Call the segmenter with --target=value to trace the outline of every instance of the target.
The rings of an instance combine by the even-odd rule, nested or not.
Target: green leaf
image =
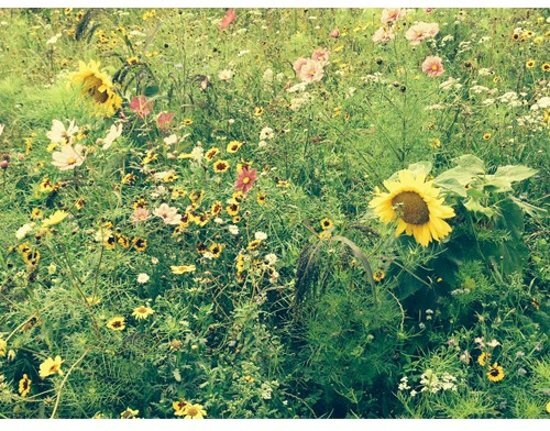
[[[495,211],[492,209],[488,207],[484,207],[479,200],[478,200],[473,197],[468,198],[464,203],[464,207],[470,211],[482,214],[489,218],[493,217],[495,215]]]
[[[439,176],[434,179],[434,184],[443,189],[459,195],[459,196],[466,197],[466,186],[470,184],[475,178],[485,173],[485,169],[484,162],[476,156],[470,155],[464,155],[453,160],[457,166],[441,173]]]
[[[486,175],[484,186],[494,188],[494,192],[503,192],[512,191],[512,182],[522,181],[536,174],[537,170],[528,167],[523,165],[508,165],[497,168],[495,175]]]
[[[408,165],[408,169],[416,174],[421,174],[428,175],[430,172],[432,168],[432,163],[427,161],[423,161]]]

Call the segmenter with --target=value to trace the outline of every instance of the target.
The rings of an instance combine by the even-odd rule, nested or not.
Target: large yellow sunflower
[[[74,83],[81,86],[83,94],[90,97],[100,115],[112,116],[122,103],[122,99],[115,91],[111,78],[105,73],[101,71],[99,62],[91,61],[87,64],[81,61],[79,63],[79,70],[70,74],[69,78]]]
[[[408,235],[413,235],[416,241],[423,246],[427,246],[432,240],[440,241],[450,233],[453,229],[443,220],[455,216],[454,208],[444,205],[443,198],[439,198],[439,189],[433,186],[432,181],[426,181],[426,174],[413,172],[409,170],[403,170],[397,173],[397,179],[384,180],[384,185],[388,192],[376,191],[377,196],[369,203],[383,223],[397,222],[396,237],[404,232]]]

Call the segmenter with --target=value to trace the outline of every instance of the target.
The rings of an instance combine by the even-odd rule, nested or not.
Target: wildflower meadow
[[[550,413],[548,180],[550,108],[550,10],[540,9],[0,9],[0,418],[548,418]]]

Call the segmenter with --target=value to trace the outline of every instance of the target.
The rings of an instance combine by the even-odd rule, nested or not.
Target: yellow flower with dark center
[[[384,180],[384,185],[388,192],[379,191],[369,204],[383,223],[397,222],[395,235],[398,236],[405,232],[408,235],[412,235],[419,244],[426,247],[433,240],[439,241],[448,236],[452,229],[444,220],[452,217],[456,214],[451,207],[444,205],[443,198],[439,198],[439,189],[433,186],[432,181],[426,181],[426,175],[407,170],[403,170],[397,173],[397,179]]]
[[[129,65],[135,65],[139,63],[139,58],[135,56],[130,56],[132,57],[128,57],[126,61]]]
[[[177,400],[172,403],[172,406],[174,410],[174,415],[177,416],[184,416],[184,410],[188,403],[184,400]]]
[[[83,198],[78,198],[80,199],[77,199],[74,205],[77,210],[80,210],[84,208],[86,202],[85,201]]]
[[[376,270],[373,274],[373,278],[375,282],[379,282],[383,280],[385,278],[385,274],[384,271],[380,270]]]
[[[211,245],[208,250],[213,258],[219,258],[221,254],[223,249],[223,245],[218,243],[215,243]]]
[[[534,60],[531,59],[526,62],[526,67],[529,69],[531,69],[535,67],[536,63]]]
[[[182,122],[181,124],[184,126],[188,126],[193,124],[193,120],[189,118],[185,118]]]
[[[239,274],[245,271],[245,264],[246,260],[245,255],[244,255],[241,253],[240,252],[236,259],[236,269]]]
[[[131,173],[128,173],[124,175],[121,180],[121,183],[125,185],[130,184],[134,182],[136,178],[135,175]]]
[[[549,72],[550,70],[550,63],[544,63],[541,67],[542,71],[547,72]]]
[[[196,204],[201,201],[204,196],[204,191],[199,191],[193,190],[195,191],[191,191],[188,196],[190,200],[193,204]]]
[[[488,141],[490,138],[491,140],[492,134],[489,132],[487,132],[483,134],[483,140]]]
[[[261,107],[255,107],[254,110],[254,116],[259,117],[263,115],[264,113],[264,109]]]
[[[332,220],[328,218],[323,218],[320,222],[321,228],[324,230],[328,230],[333,228],[334,226],[334,224]]]
[[[117,239],[115,235],[111,234],[107,236],[103,242],[104,247],[110,250],[111,250],[115,249],[117,243]]]
[[[172,273],[176,275],[182,275],[182,274],[194,272],[196,270],[196,266],[194,265],[181,265],[179,266],[171,266],[170,268]]]
[[[265,205],[267,196],[266,195],[265,193],[258,193],[256,197],[256,200],[258,204],[262,206]]]
[[[210,149],[205,153],[205,158],[209,161],[210,161],[220,152],[219,148],[215,147],[214,147]]]
[[[31,212],[31,218],[34,220],[39,219],[43,217],[43,212],[41,209],[37,208],[33,208],[33,209]]]
[[[498,363],[494,363],[490,368],[488,372],[487,373],[487,378],[492,382],[499,382],[503,380],[505,376],[505,374],[504,370],[502,366],[498,365]]]
[[[140,198],[136,200],[132,205],[134,209],[142,208],[146,208],[147,207],[147,203],[145,199],[144,198]]]
[[[228,162],[224,160],[220,160],[214,163],[214,172],[218,173],[222,173],[226,172],[229,168],[229,166],[230,166]]]
[[[183,410],[183,417],[186,419],[205,419],[203,418],[207,415],[206,411],[201,404],[195,404],[187,403]]]
[[[253,251],[251,250],[256,250],[260,245],[261,244],[261,240],[255,239],[251,241],[250,241],[247,247],[248,250]]]
[[[242,142],[241,142],[234,140],[229,142],[226,149],[228,153],[236,153],[241,147],[243,145]]]
[[[114,331],[120,331],[124,330],[126,326],[124,317],[120,316],[117,316],[112,318],[108,321],[107,326],[110,329]]]
[[[33,267],[38,265],[41,256],[38,250],[35,250],[32,249],[22,252],[22,257],[24,262],[28,265]]]
[[[117,242],[122,248],[127,249],[130,247],[130,242],[129,238],[124,235],[119,234],[118,236],[117,234]]]
[[[240,207],[238,203],[233,201],[232,202],[231,201],[227,207],[225,208],[228,215],[232,216],[232,217],[237,215],[240,209]]]
[[[147,306],[143,306],[143,305],[134,309],[132,315],[135,319],[142,320],[146,319],[153,314],[154,314],[154,310]]]
[[[217,201],[213,203],[210,210],[210,215],[213,216],[213,217],[219,215],[221,211],[223,207],[222,208],[222,203],[219,201]]]
[[[105,73],[101,71],[99,62],[91,61],[87,64],[80,61],[78,71],[71,74],[70,78],[73,83],[81,86],[83,94],[87,96],[91,99],[99,114],[106,116],[113,116],[117,110],[122,106],[122,98],[116,92],[110,77]]]
[[[27,374],[23,374],[23,376],[20,380],[18,386],[18,391],[22,398],[26,397],[29,393],[31,389],[32,382],[30,378],[29,378]]]
[[[134,419],[139,415],[139,411],[140,410],[136,409],[127,408],[127,409],[122,412],[121,411],[120,418],[123,419]]]
[[[49,357],[41,363],[39,370],[39,375],[41,379],[43,379],[49,376],[56,374],[63,375],[63,371],[61,370],[61,366],[64,361],[63,361],[59,355],[54,358]]]
[[[139,252],[143,252],[146,250],[147,246],[147,240],[142,238],[137,237],[133,239],[133,246],[135,250]]]
[[[491,354],[487,352],[482,352],[478,358],[477,361],[480,366],[485,366],[488,361],[490,360]]]

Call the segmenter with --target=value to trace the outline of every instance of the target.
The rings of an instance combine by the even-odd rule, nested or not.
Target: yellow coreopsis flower
[[[39,376],[43,379],[49,376],[56,374],[63,375],[63,371],[61,370],[61,366],[63,362],[62,358],[58,355],[54,358],[49,357],[41,363],[39,370]]]

